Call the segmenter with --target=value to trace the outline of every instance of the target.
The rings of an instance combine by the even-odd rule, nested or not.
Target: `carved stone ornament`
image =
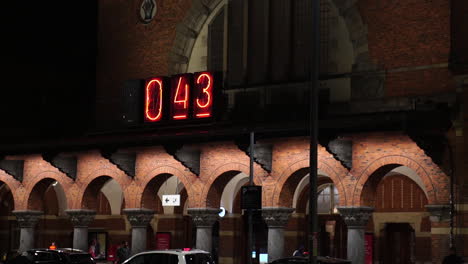
[[[90,223],[94,220],[96,214],[96,210],[80,209],[71,209],[65,211],[69,217],[74,227],[88,227]]]
[[[140,2],[140,6],[138,14],[141,21],[141,22],[146,24],[151,22],[155,16],[157,11],[157,5],[156,0],[141,0]]]
[[[337,208],[345,222],[349,230],[350,229],[356,229],[365,228],[366,225],[374,210],[374,209],[375,208],[362,206],[363,207],[348,206],[345,206],[341,207],[337,207]]]
[[[427,205],[425,206],[430,215],[430,217],[429,217],[431,222],[445,222],[450,220],[450,205],[446,204],[442,205]]]
[[[261,209],[262,212],[262,216],[269,228],[284,228],[286,225],[289,219],[290,215],[294,212],[295,208],[277,207],[265,207]]]
[[[132,208],[130,209],[125,209],[124,208],[123,213],[127,215],[128,220],[132,226],[133,227],[147,227],[147,226],[153,218],[156,211],[152,210],[143,208]]]
[[[219,219],[219,214],[221,211],[221,209],[209,208],[189,208],[188,210],[188,214],[190,214],[194,223],[196,227],[206,227],[211,228],[214,223]]]
[[[20,228],[34,228],[37,223],[39,219],[43,214],[43,212],[42,211],[28,210],[21,210],[17,211],[12,212],[16,217]]]

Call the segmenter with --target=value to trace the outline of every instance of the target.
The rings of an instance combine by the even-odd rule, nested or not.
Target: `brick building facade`
[[[277,90],[301,91],[305,79],[281,65],[288,61],[293,69],[304,67],[298,58],[299,42],[311,40],[301,36],[309,32],[300,27],[300,9],[311,6],[304,0],[259,1],[254,3],[216,0],[156,0],[156,16],[148,23],[142,23],[138,13],[143,1],[99,0],[98,5],[98,47],[96,91],[96,128],[100,132],[63,143],[57,141],[4,148],[0,174],[0,251],[31,247],[47,247],[53,240],[61,247],[79,246],[85,248],[90,239],[95,238],[107,249],[123,240],[146,240],[142,249],[156,248],[156,233],[171,233],[171,248],[199,246],[196,233],[209,225],[213,253],[220,263],[244,263],[246,258],[246,221],[240,208],[240,187],[248,183],[249,157],[239,140],[250,130],[260,131],[257,147],[267,146],[268,162],[256,159],[254,183],[263,187],[262,199],[263,215],[255,219],[257,252],[288,256],[301,245],[307,244],[309,143],[303,114],[294,115],[291,123],[253,117],[244,123],[237,115],[248,113],[252,104],[243,104],[241,93],[267,98]],[[387,263],[394,256],[417,263],[439,263],[447,253],[451,240],[462,255],[467,255],[466,232],[465,174],[468,169],[466,131],[468,109],[462,99],[467,99],[468,76],[462,60],[465,53],[457,52],[461,62],[455,65],[450,58],[467,38],[460,38],[453,21],[459,22],[463,3],[438,0],[384,1],[358,0],[352,1],[322,0],[323,31],[321,87],[326,99],[321,105],[320,143],[318,157],[320,228],[320,249],[322,254],[345,258],[349,256],[350,230],[358,230],[373,238],[373,263]],[[223,71],[223,90],[229,115],[218,123],[203,124],[195,128],[121,127],[122,88],[128,80],[206,70]],[[172,208],[161,206],[162,194],[181,194],[181,206]],[[199,171],[180,159],[178,152],[192,153],[194,149]],[[270,253],[266,245],[270,239],[284,242],[283,252]],[[268,230],[274,227],[283,230],[283,237],[268,238]],[[219,206],[226,208],[226,217],[216,218]],[[76,232],[84,232],[89,237],[77,242]],[[250,11],[239,21],[237,8]],[[267,51],[263,56],[257,42],[266,43]],[[345,157],[333,145],[346,146]],[[244,22],[241,32],[232,24]],[[253,36],[251,32],[264,33],[266,37]],[[266,104],[260,100],[252,102],[266,108]],[[276,16],[289,23],[277,24]],[[291,42],[280,40],[279,34],[288,38]],[[230,118],[241,120],[225,124]],[[275,123],[270,130],[261,128]],[[450,215],[451,201],[455,210]]]

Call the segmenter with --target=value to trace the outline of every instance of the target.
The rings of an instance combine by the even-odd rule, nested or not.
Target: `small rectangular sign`
[[[163,195],[162,198],[162,205],[165,206],[180,206],[180,195]]]
[[[171,239],[171,233],[167,232],[157,232],[156,235],[156,249],[159,250],[163,250],[170,249]]]
[[[250,186],[242,186],[241,189],[241,209],[261,209],[262,207],[262,186],[252,186],[248,185]]]

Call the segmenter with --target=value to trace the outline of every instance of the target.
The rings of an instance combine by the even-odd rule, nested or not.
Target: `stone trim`
[[[143,227],[142,228],[149,226],[148,225],[154,217],[155,211],[153,210],[148,209],[144,208],[131,208],[127,209],[123,209],[123,213],[127,216],[127,218],[133,228]]]
[[[268,226],[268,228],[284,228],[288,222],[289,219],[291,215],[294,211],[295,209],[293,208],[281,207],[265,207],[261,209],[262,213],[262,216],[264,220]]]
[[[69,217],[74,227],[88,227],[90,223],[94,220],[96,215],[96,211],[95,210],[81,209],[68,209],[70,210],[65,210],[66,213]]]
[[[37,223],[38,222],[40,217],[43,215],[43,211],[29,210],[19,210],[17,211],[12,211],[13,215],[15,215],[18,222],[20,228],[34,228]]]
[[[345,206],[341,207],[337,207],[337,208],[344,220],[349,230],[350,229],[364,229],[366,226],[369,219],[372,215],[374,209],[375,208],[362,206],[363,207],[351,206]]]
[[[190,208],[188,209],[188,213],[192,218],[192,220],[197,228],[211,228],[214,223],[218,220],[219,220],[219,215],[218,215],[221,210],[220,209],[210,208]]]

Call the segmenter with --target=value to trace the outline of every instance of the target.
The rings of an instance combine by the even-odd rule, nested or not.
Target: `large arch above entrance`
[[[195,44],[197,36],[199,35],[203,27],[215,13],[219,11],[219,7],[224,4],[227,0],[193,0],[185,18],[177,25],[176,35],[168,58],[169,72],[171,74],[183,73],[187,71],[188,62]],[[328,0],[337,8],[339,15],[343,18],[349,33],[349,39],[353,46],[354,60],[354,70],[368,70],[376,67],[370,62],[367,33],[367,26],[364,22],[360,14],[357,0],[341,1],[343,0]]]

